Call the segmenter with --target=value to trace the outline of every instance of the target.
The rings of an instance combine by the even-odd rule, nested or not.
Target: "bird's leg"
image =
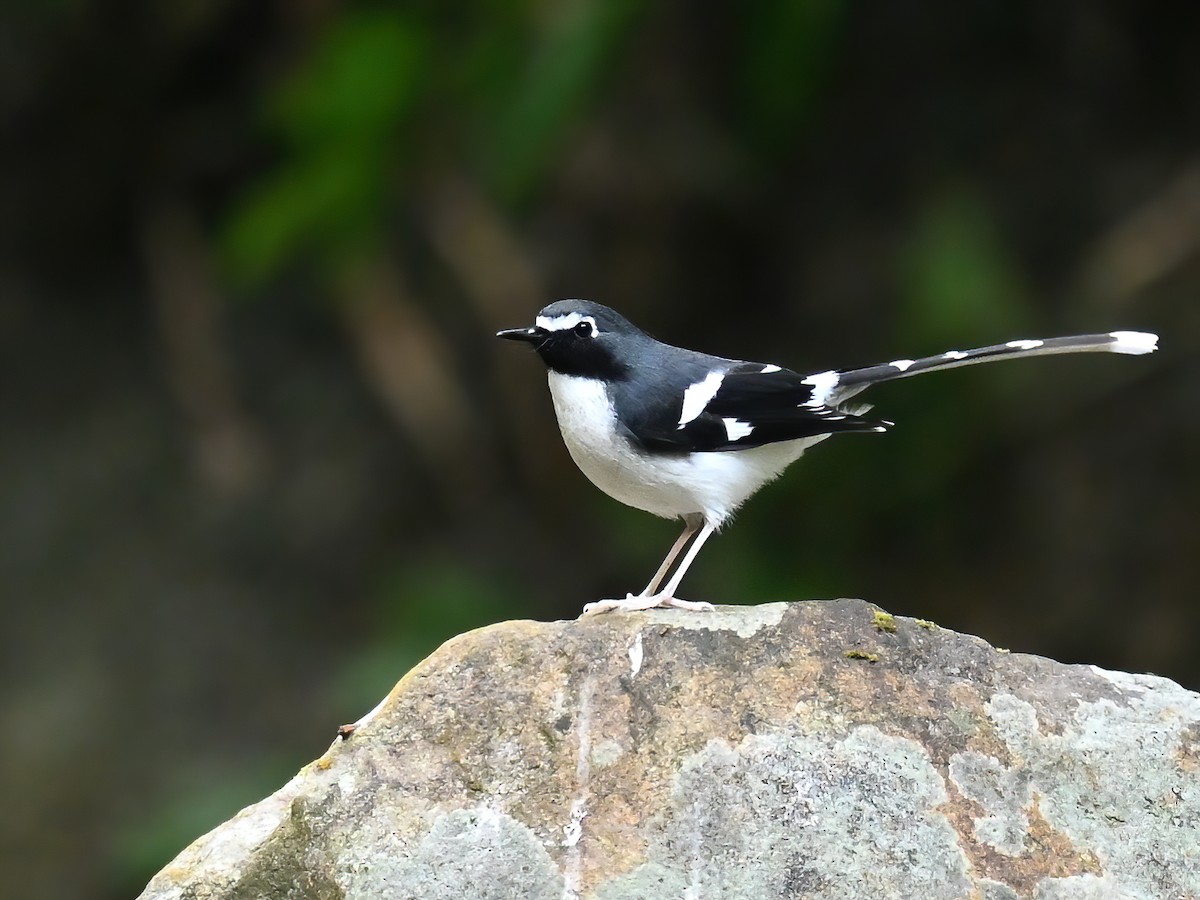
[[[659,606],[689,609],[712,610],[712,605],[708,603],[679,600],[674,595],[685,574],[697,555],[699,550],[708,538],[715,531],[715,527],[708,522],[704,522],[702,527],[687,553],[665,588],[659,594],[655,595]]]
[[[675,599],[674,593],[687,569],[697,554],[700,546],[715,529],[700,517],[687,517],[684,529],[646,589],[639,596],[630,594],[622,600],[605,600],[586,604],[581,617],[617,610],[628,611],[670,607],[701,611],[712,611],[714,607],[710,603]],[[671,579],[666,589],[659,593],[653,593],[682,549],[697,531],[699,535],[692,544],[679,568]]]
[[[689,516],[684,519],[685,527],[670,550],[659,568],[647,586],[639,596],[649,596],[655,593],[662,580],[666,576],[675,560],[687,543],[700,529],[703,522],[702,518]]]

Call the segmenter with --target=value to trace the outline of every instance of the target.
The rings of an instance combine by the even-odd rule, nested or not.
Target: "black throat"
[[[552,334],[535,348],[548,368],[562,375],[583,377],[608,381],[623,381],[629,376],[629,367],[617,361],[608,347],[603,346],[599,340],[579,340],[568,334],[560,336]]]

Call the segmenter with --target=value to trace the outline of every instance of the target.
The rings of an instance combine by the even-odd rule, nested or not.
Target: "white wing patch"
[[[581,323],[588,323],[591,327],[591,337],[597,337],[598,331],[594,317],[582,315],[577,311],[552,317],[538,316],[535,320],[535,326],[550,331],[566,331],[572,329]]]
[[[781,371],[781,367],[777,365],[773,364],[768,364],[761,369],[760,374],[770,374]]]
[[[839,383],[839,374],[835,371],[831,370],[825,372],[813,374],[803,380],[802,383],[812,386],[813,390],[811,399],[802,405],[814,407],[826,405],[830,395]]]
[[[727,435],[729,441],[738,441],[750,435],[754,431],[754,426],[748,423],[732,418],[727,418],[722,419]]]
[[[1023,340],[1015,340],[1007,342],[1005,346],[1013,349],[1028,350],[1037,349],[1043,345],[1045,341],[1033,339],[1027,339]]]
[[[678,426],[681,429],[700,415],[719,390],[724,378],[724,373],[720,371],[711,371],[705,379],[690,386],[685,390],[681,414]]]

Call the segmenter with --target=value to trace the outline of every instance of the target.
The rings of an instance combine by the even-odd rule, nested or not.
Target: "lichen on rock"
[[[1200,897],[1200,697],[1164,679],[1107,672],[1019,654],[1000,654],[979,639],[885,613],[859,600],[719,608],[715,613],[652,611],[557,623],[507,622],[454,638],[408,674],[369,719],[281,790],[197,841],[150,883],[142,897],[159,898],[568,898],[583,900],[894,897],[1059,900]]]

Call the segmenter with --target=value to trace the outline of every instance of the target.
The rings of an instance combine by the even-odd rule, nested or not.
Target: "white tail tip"
[[[1113,341],[1112,345],[1108,348],[1111,352],[1135,355],[1147,354],[1157,350],[1158,335],[1151,333],[1128,331],[1116,331],[1109,334]]]

